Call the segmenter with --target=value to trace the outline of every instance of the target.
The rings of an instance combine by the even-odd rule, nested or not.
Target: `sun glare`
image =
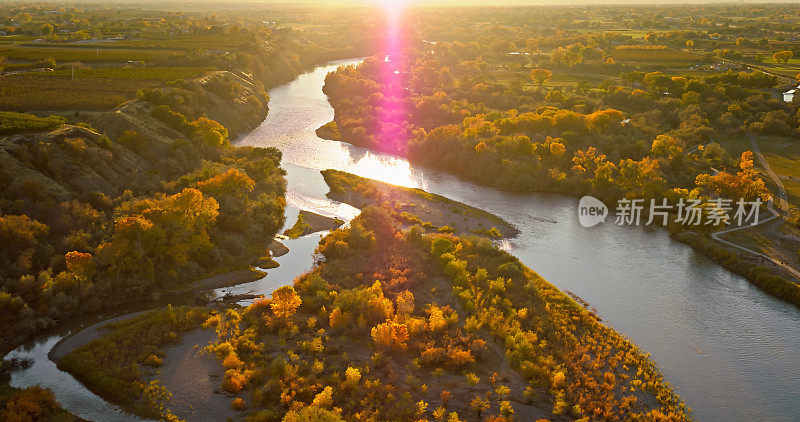
[[[398,14],[401,10],[405,8],[407,1],[405,0],[378,0],[378,4],[386,11],[389,16]]]

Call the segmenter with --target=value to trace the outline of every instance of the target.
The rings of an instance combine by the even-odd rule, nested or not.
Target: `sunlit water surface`
[[[501,245],[562,290],[569,290],[590,302],[605,321],[652,355],[665,375],[701,421],[763,420],[790,421],[800,419],[800,310],[764,294],[742,278],[724,270],[684,245],[671,241],[665,232],[606,224],[587,229],[576,223],[576,199],[558,195],[509,193],[464,182],[448,174],[410,164],[407,160],[342,143],[322,140],[315,136],[315,129],[333,119],[333,111],[321,90],[325,75],[348,60],[317,68],[270,92],[270,115],[260,126],[237,141],[238,145],[275,146],[283,151],[283,167],[288,171],[287,225],[292,225],[300,208],[347,220],[358,214],[358,209],[325,198],[328,189],[318,170],[332,168],[404,186],[417,187],[493,212],[521,229],[520,236]],[[58,370],[45,355],[70,329],[63,329],[58,333],[44,336],[12,352],[11,356],[34,358],[34,368],[13,374],[12,385],[22,387],[38,384],[50,387],[67,409],[89,420],[138,420],[89,392],[69,375]],[[215,293],[269,293],[275,288],[289,283],[298,275],[312,268],[314,251],[321,233],[284,241],[291,252],[276,259],[282,266],[270,270],[263,279],[231,288],[219,289]]]
[[[270,92],[270,116],[257,128],[238,141],[240,145],[273,146],[282,150],[291,195],[321,198],[328,190],[317,170],[332,168],[404,186],[418,187],[492,212],[517,226],[522,233],[508,244],[512,253],[561,289],[571,291],[592,303],[604,320],[653,356],[669,381],[693,409],[695,418],[705,421],[758,420],[800,420],[800,310],[765,294],[742,278],[718,266],[693,251],[690,247],[670,240],[665,232],[607,224],[588,229],[578,225],[576,214],[577,199],[558,195],[516,194],[478,186],[441,172],[417,166],[403,159],[339,142],[320,140],[315,134],[315,129],[333,119],[333,111],[321,90],[325,75],[345,61],[318,68]]]

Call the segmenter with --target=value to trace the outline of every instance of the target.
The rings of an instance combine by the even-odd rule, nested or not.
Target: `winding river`
[[[796,420],[800,414],[800,310],[763,293],[745,280],[695,253],[690,247],[670,240],[663,230],[651,231],[607,224],[584,229],[576,219],[577,199],[559,195],[509,193],[468,183],[445,173],[410,164],[407,160],[342,143],[322,140],[315,136],[315,129],[333,118],[333,111],[321,90],[326,73],[353,60],[330,63],[300,76],[294,81],[270,91],[270,115],[260,126],[237,141],[238,145],[273,146],[283,150],[283,167],[288,171],[287,222],[292,224],[300,208],[348,219],[359,213],[355,208],[326,199],[327,188],[318,170],[333,168],[404,186],[418,187],[492,212],[517,226],[522,234],[502,245],[560,289],[570,291],[589,301],[605,321],[652,355],[665,375],[701,421],[762,420]],[[67,409],[89,420],[137,420],[87,391],[69,375],[57,370],[46,356],[52,346],[73,328],[65,328],[14,350],[10,356],[34,358],[34,367],[13,374],[11,385],[22,387],[39,383],[52,389]],[[281,266],[270,271],[262,280],[220,290],[216,293],[268,293],[312,267],[312,255],[320,233],[285,241],[291,252],[277,259]]]

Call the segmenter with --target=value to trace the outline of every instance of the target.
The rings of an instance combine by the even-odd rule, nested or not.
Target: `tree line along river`
[[[501,245],[562,290],[573,292],[596,308],[600,317],[652,356],[668,380],[701,421],[762,420],[796,420],[800,412],[800,310],[763,293],[746,280],[714,264],[685,245],[671,240],[665,231],[604,224],[585,229],[577,221],[577,198],[559,195],[510,193],[469,183],[447,174],[415,165],[403,159],[339,142],[318,139],[315,129],[333,119],[333,111],[322,91],[325,74],[357,60],[330,62],[270,91],[269,116],[260,126],[236,141],[236,145],[273,146],[283,151],[283,167],[288,171],[287,222],[291,226],[300,208],[350,220],[359,210],[324,198],[328,190],[318,170],[331,168],[404,186],[416,187],[487,210],[515,225],[522,233]],[[11,385],[21,387],[37,384],[49,387],[68,410],[89,420],[138,420],[89,392],[69,375],[58,370],[46,356],[51,347],[76,327],[63,327],[11,352],[9,356],[35,359],[32,368],[12,374]],[[310,269],[319,233],[286,241],[291,252],[277,259],[281,266],[270,271],[264,279],[222,290],[217,293],[270,293],[275,287],[290,283],[294,277]]]

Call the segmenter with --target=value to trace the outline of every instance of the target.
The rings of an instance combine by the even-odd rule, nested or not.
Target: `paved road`
[[[732,247],[746,252],[772,262],[790,273],[800,280],[800,271],[778,259],[769,256],[737,244],[728,241],[721,238],[722,235],[736,231],[758,226],[774,220],[783,218],[782,213],[789,212],[788,201],[784,185],[780,178],[770,167],[767,161],[761,152],[754,136],[748,132],[752,150],[757,157],[762,167],[766,173],[775,183],[779,189],[778,196],[780,211],[774,209],[774,201],[771,199],[768,203],[767,208],[773,215],[752,226],[740,226],[723,230],[711,234],[712,239]]]
[[[699,144],[693,147],[685,152],[685,155],[688,155],[692,153],[697,152],[700,146],[702,145],[704,148],[709,146],[710,145],[714,142],[713,137],[708,143],[704,144]]]
[[[757,157],[762,167],[769,177],[771,178],[778,188],[778,201],[779,211],[785,215],[789,210],[788,198],[785,187],[781,179],[771,168],[763,155],[753,134],[748,132],[752,151]]]

